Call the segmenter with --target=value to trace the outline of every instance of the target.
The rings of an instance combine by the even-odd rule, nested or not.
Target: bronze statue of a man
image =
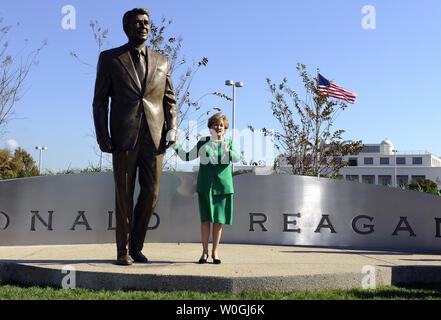
[[[151,50],[144,44],[148,37],[150,18],[147,9],[136,8],[125,13],[123,19],[123,27],[128,39],[128,43],[120,47],[104,51],[99,56],[93,104],[93,114],[97,141],[102,152],[112,153],[115,188],[115,196],[117,259],[117,264],[129,265],[135,262],[148,262],[147,258],[141,253],[149,222],[157,202],[164,151],[176,142],[177,119],[176,100],[170,74],[170,64],[168,58]],[[133,210],[134,187],[137,168],[139,172],[140,193],[136,205]],[[108,129],[109,99],[111,99],[110,108],[110,135]]]

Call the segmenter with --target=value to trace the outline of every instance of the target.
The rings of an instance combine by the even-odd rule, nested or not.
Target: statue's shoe
[[[130,255],[134,262],[143,263],[148,263],[148,261],[147,257],[144,256],[141,251],[135,251],[137,252],[132,252]]]
[[[124,255],[117,258],[116,263],[118,265],[123,265],[125,266],[134,264],[132,258],[128,255]]]

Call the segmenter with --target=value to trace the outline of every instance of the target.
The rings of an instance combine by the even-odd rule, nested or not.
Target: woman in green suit
[[[189,152],[185,152],[178,143],[174,148],[180,158],[185,161],[192,161],[200,156],[200,165],[197,182],[198,201],[201,221],[201,236],[203,251],[199,263],[206,263],[208,258],[208,244],[209,240],[211,223],[213,224],[213,234],[212,257],[214,265],[222,262],[218,257],[218,247],[221,236],[223,224],[231,225],[233,216],[233,196],[234,192],[232,175],[231,162],[238,162],[240,158],[234,147],[233,142],[224,138],[225,131],[229,125],[227,118],[222,113],[217,113],[208,119],[208,127],[211,133],[211,137],[204,137],[200,139],[195,147]]]

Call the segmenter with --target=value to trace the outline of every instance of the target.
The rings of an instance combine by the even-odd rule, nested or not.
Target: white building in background
[[[428,179],[437,183],[441,190],[441,159],[427,151],[403,151],[395,150],[394,146],[387,138],[379,144],[365,144],[364,150],[357,155],[350,155],[342,157],[342,160],[349,162],[349,166],[344,167],[338,172],[347,180],[357,181],[361,183],[384,185],[407,185],[414,181],[418,181],[421,179]],[[239,164],[234,166],[234,171],[243,170],[252,170],[255,174],[266,175],[274,172],[272,166],[261,167],[242,165]],[[292,170],[285,158],[279,157],[279,173],[291,174]],[[199,166],[193,166],[193,171],[198,171]],[[396,177],[396,182],[393,178]]]
[[[365,144],[365,149],[357,155],[351,155],[343,157],[343,161],[349,161],[349,166],[345,167],[340,170],[340,174],[347,180],[351,180],[369,184],[390,185],[395,185],[394,177],[396,176],[396,185],[408,185],[412,180],[417,181],[421,179],[429,179],[435,182],[441,187],[441,159],[431,153],[424,151],[402,152],[395,150],[394,146],[387,138],[379,144]]]

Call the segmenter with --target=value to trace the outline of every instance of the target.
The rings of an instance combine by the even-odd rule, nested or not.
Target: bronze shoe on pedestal
[[[133,263],[133,262],[132,258],[128,255],[124,255],[117,258],[116,264],[119,265],[123,265],[127,266],[128,265],[132,265]]]
[[[130,255],[134,262],[144,263],[148,263],[148,261],[147,257],[144,256],[141,251],[138,251],[130,253]]]

